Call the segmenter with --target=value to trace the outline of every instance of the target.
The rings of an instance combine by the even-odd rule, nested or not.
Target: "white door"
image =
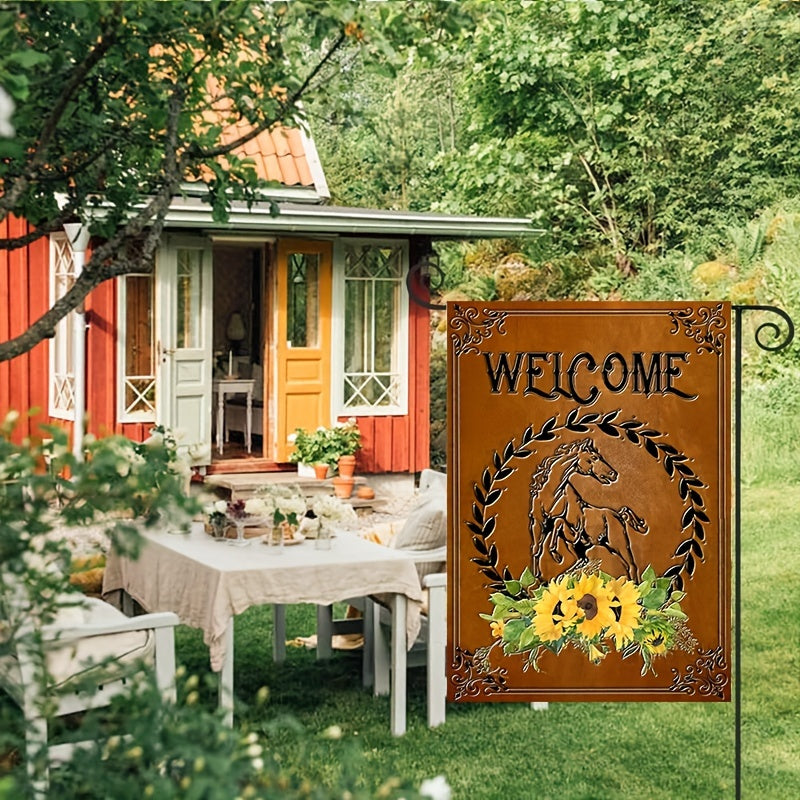
[[[210,464],[211,449],[212,337],[212,285],[213,275],[211,246],[206,239],[169,237],[159,251],[156,274],[158,327],[157,422],[176,432],[181,448],[187,451],[194,465]]]

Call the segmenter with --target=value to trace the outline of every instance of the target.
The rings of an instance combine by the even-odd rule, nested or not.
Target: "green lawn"
[[[409,730],[403,739],[389,735],[389,699],[375,698],[360,687],[360,655],[338,653],[330,663],[316,663],[313,652],[291,648],[284,666],[272,664],[269,609],[253,609],[236,620],[236,693],[242,705],[238,716],[264,734],[273,757],[315,784],[335,785],[348,770],[344,782],[376,792],[383,782],[395,776],[415,783],[443,772],[458,798],[527,798],[565,800],[733,798],[734,794],[734,716],[732,704],[690,703],[552,704],[547,712],[535,712],[523,705],[493,704],[449,705],[446,725],[431,731],[425,726],[425,671],[412,671],[409,690]],[[743,798],[800,798],[800,714],[798,710],[799,596],[800,487],[745,488],[743,496]],[[207,672],[207,653],[196,630],[180,630],[177,656],[192,672]],[[288,629],[292,636],[314,632],[313,608],[300,606],[289,610]],[[254,704],[260,686],[269,686],[270,698],[266,706]],[[345,733],[338,742],[320,734],[335,724]],[[214,704],[210,691],[203,701]]]
[[[389,733],[389,698],[375,698],[360,686],[360,653],[337,653],[330,662],[316,663],[313,651],[290,648],[285,665],[272,664],[270,609],[251,609],[236,620],[236,664],[237,727],[257,731],[265,747],[265,757],[280,763],[280,771],[297,788],[306,778],[310,794],[293,790],[292,797],[345,797],[343,786],[362,797],[381,797],[382,788],[398,782],[417,787],[423,779],[444,773],[456,798],[548,800],[708,800],[734,798],[734,710],[731,703],[552,704],[547,712],[534,712],[524,705],[494,704],[449,705],[446,724],[432,731],[425,726],[425,671],[411,671],[406,736],[395,740]],[[774,484],[743,490],[743,798],[784,800],[800,796],[800,668],[800,607],[798,533],[800,526],[800,487]],[[200,705],[215,708],[214,677],[209,673],[208,652],[197,629],[179,628],[176,654],[189,673],[201,676]],[[289,608],[287,625],[291,636],[314,632],[314,609],[308,605]],[[0,705],[0,745],[7,734],[21,735],[19,714],[4,696]],[[333,725],[344,733],[339,740],[323,734]],[[257,702],[260,687],[269,687],[267,703]]]

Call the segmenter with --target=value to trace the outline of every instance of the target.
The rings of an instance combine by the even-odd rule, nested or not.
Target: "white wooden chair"
[[[446,715],[446,652],[447,630],[446,574],[441,571],[423,576],[422,584],[427,593],[427,606],[423,612],[421,629],[417,639],[408,654],[407,665],[411,667],[425,664],[427,671],[427,718],[429,727],[434,727],[444,723]],[[390,611],[370,597],[365,608],[365,658],[371,658],[372,670],[366,679],[372,681],[375,695],[384,695],[390,692],[391,650],[386,636],[391,620]],[[439,564],[446,560],[446,546],[430,550],[404,550],[415,562]],[[420,489],[446,492],[446,475],[432,470],[424,470],[420,478]],[[532,702],[530,707],[535,710],[547,710],[548,702]]]
[[[48,746],[48,723],[50,719],[109,705],[113,697],[123,691],[126,680],[140,670],[142,662],[153,663],[157,685],[165,701],[175,701],[175,669],[174,628],[179,622],[177,615],[170,612],[151,614],[130,618],[103,600],[88,597],[59,610],[53,623],[40,627],[41,645],[36,645],[34,624],[28,616],[14,631],[14,622],[6,617],[10,634],[0,646],[0,684],[22,709],[25,721],[25,755],[28,772],[39,795],[46,791],[49,766],[69,759],[75,748],[90,744],[87,740]],[[36,762],[38,754],[47,747],[46,769],[37,775]]]
[[[433,573],[423,577],[423,587],[428,593],[427,609],[423,612],[421,629],[416,641],[407,655],[407,667],[425,665],[427,673],[427,721],[430,728],[444,723],[446,714],[446,682],[445,653],[447,632],[446,609],[446,573]],[[387,637],[388,627],[391,623],[391,616],[387,608],[369,597],[365,612],[365,646],[372,663],[372,673],[373,691],[375,695],[388,695],[390,691],[391,651]]]

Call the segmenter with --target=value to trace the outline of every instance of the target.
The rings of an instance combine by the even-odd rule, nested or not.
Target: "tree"
[[[800,191],[800,153],[795,146],[800,126],[800,8],[777,0],[655,0],[645,3],[622,3],[603,0],[518,0],[475,4],[479,24],[465,35],[467,105],[474,111],[470,127],[472,139],[460,158],[450,161],[449,205],[464,210],[531,214],[551,230],[560,252],[606,249],[624,275],[632,271],[637,253],[656,253],[685,242],[688,236],[754,213],[759,208]]]
[[[27,219],[36,228],[28,236],[0,241],[0,249],[13,250],[55,230],[74,217],[90,218],[90,232],[101,240],[72,288],[24,333],[0,345],[0,361],[19,355],[53,333],[56,323],[79,304],[101,282],[126,273],[150,271],[169,205],[185,180],[204,180],[215,218],[223,220],[232,199],[254,200],[265,187],[247,160],[234,152],[262,131],[278,123],[299,124],[303,116],[300,100],[336,80],[333,57],[346,48],[360,48],[367,58],[389,67],[403,47],[424,45],[440,25],[457,25],[458,12],[442,1],[393,3],[321,2],[152,2],[136,0],[130,2],[2,3],[0,15],[0,84],[15,102],[15,139],[0,139],[0,222],[10,214]]]
[[[308,105],[308,114],[315,131],[315,140],[326,169],[326,180],[336,202],[346,205],[400,209],[428,210],[441,199],[442,168],[461,140],[462,117],[455,94],[459,64],[450,58],[442,64],[438,57],[424,62],[418,59],[405,64],[392,76],[374,74],[359,60],[349,64],[342,77],[342,91],[336,95],[326,94]],[[448,57],[448,48],[440,42],[436,56]]]

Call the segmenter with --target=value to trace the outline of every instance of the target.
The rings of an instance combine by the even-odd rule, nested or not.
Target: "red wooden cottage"
[[[157,422],[180,432],[196,466],[213,471],[264,471],[282,468],[292,451],[288,436],[298,427],[311,428],[354,415],[363,436],[357,466],[362,473],[413,473],[429,465],[428,309],[411,298],[406,281],[410,270],[430,253],[433,239],[508,237],[531,232],[528,220],[466,217],[328,206],[329,194],[313,141],[297,129],[276,128],[244,146],[262,177],[282,184],[259,204],[234,206],[227,224],[215,223],[202,197],[205,186],[194,184],[172,202],[153,274],[130,275],[101,284],[88,298],[83,316],[75,312],[59,324],[55,337],[10,362],[0,363],[0,420],[12,408],[24,414],[17,434],[34,433],[41,422],[57,421],[81,429],[81,407],[85,407],[85,431],[100,435],[115,431],[141,440]],[[66,291],[82,261],[84,243],[64,231],[13,252],[0,251],[0,341],[20,333]],[[17,236],[28,230],[25,221],[9,219],[0,224],[0,237]],[[281,213],[273,215],[270,201],[277,203]]]

